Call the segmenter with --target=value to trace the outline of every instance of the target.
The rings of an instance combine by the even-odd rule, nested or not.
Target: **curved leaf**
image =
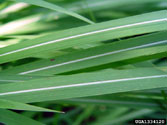
[[[69,10],[67,10],[61,7],[51,3],[47,2],[43,0],[14,0],[18,2],[23,2],[34,5],[46,8],[57,11],[63,13],[70,15],[84,21],[89,23],[92,24],[93,24],[93,22],[86,18],[80,15]]]

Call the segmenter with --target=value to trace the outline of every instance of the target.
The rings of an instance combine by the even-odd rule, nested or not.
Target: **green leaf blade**
[[[2,63],[10,61],[28,57],[33,54],[36,53],[51,49],[59,50],[71,47],[78,45],[80,45],[92,42],[98,42],[111,39],[128,36],[158,31],[166,30],[167,23],[166,18],[166,11],[161,11],[159,12],[155,12],[136,16],[132,17],[125,18],[98,24],[81,27],[58,32],[42,37],[28,41],[21,43],[9,46],[9,47],[2,48],[0,54],[0,63]],[[98,39],[95,38],[98,36]],[[133,28],[133,33],[132,31]]]
[[[23,84],[20,84],[16,83],[0,85],[0,98],[29,103],[30,102],[46,101],[51,100],[56,100],[72,98],[81,97],[100,95],[124,92],[149,89],[160,88],[167,87],[165,83],[166,83],[167,77],[166,73],[162,72],[162,71],[150,68],[146,69],[137,69],[120,71],[116,71],[110,70],[93,73],[82,74],[66,76],[62,76],[50,78],[40,79],[41,80],[28,81]]]

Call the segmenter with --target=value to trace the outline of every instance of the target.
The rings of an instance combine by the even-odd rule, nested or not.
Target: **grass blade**
[[[16,102],[8,100],[0,99],[0,108],[4,109],[8,109],[23,110],[32,111],[36,111],[40,112],[38,111],[43,112],[51,112],[62,113],[62,112],[54,110],[44,108],[36,106],[31,105],[18,102]]]
[[[140,34],[143,33],[147,33],[157,31],[166,30],[167,21],[166,20],[166,11],[162,11],[158,12],[155,12],[136,16],[117,20],[107,22],[99,24],[92,25],[76,28],[58,32],[42,37],[28,41],[6,47],[1,49],[0,56],[0,63],[4,63],[10,61],[28,57],[34,53],[38,53],[42,51],[51,49],[55,48],[55,50],[58,50],[67,48],[88,43],[92,42],[96,42],[122,37]],[[99,40],[94,38],[98,36]],[[133,32],[130,31],[133,29]]]
[[[11,83],[20,82],[24,82],[30,80],[42,78],[46,77],[50,77],[48,76],[27,76],[21,75],[23,76],[17,75],[1,75],[0,78],[0,83]]]
[[[54,61],[50,61],[50,59],[46,60],[42,60],[28,64],[20,66],[7,70],[2,71],[0,74],[4,74],[5,73],[10,74],[14,73],[15,74],[25,75],[26,74],[31,75],[58,74],[72,71],[90,68],[95,67],[99,68],[99,66],[104,65],[108,65],[111,67],[115,67],[119,65],[125,65],[138,62],[156,58],[165,57],[166,55],[166,46],[161,47],[153,47],[155,46],[162,45],[166,45],[167,43],[167,39],[166,34],[167,32],[159,32],[161,33],[156,33],[149,35],[144,36],[126,40],[124,40],[114,43],[103,45],[97,47],[86,49],[68,54],[54,58],[53,57]],[[140,48],[145,48],[143,49]]]
[[[2,109],[0,109],[0,121],[3,123],[10,125],[16,124],[19,125],[26,124],[24,123],[31,125],[45,125],[39,122],[24,116],[8,110]]]
[[[47,2],[43,0],[34,0],[36,1],[32,0],[14,0],[18,2],[23,2],[34,5],[46,8],[57,11],[63,13],[70,15],[84,21],[89,23],[92,24],[93,24],[93,22],[86,18],[78,14],[71,11],[65,9],[61,7],[51,3]]]
[[[97,95],[108,94],[124,92],[149,89],[167,87],[166,83],[167,79],[167,74],[159,70],[148,68],[144,69],[137,69],[129,70],[117,71],[109,70],[93,73],[82,74],[66,76],[63,76],[48,78],[37,80],[28,81],[22,84],[16,83],[8,84],[4,84],[0,85],[0,97],[3,99],[15,100],[16,101],[29,103],[30,102],[46,101],[51,100],[56,100],[72,98],[81,97],[92,96]]]

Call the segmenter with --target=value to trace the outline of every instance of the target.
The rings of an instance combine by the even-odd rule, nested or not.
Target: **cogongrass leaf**
[[[38,52],[46,51],[52,49],[59,50],[75,46],[89,43],[98,42],[111,39],[139,34],[153,32],[157,31],[166,30],[167,22],[166,11],[164,10],[165,11],[154,12],[126,18],[111,21],[98,24],[91,25],[60,31],[35,39],[29,40],[28,41],[9,46],[9,47],[2,48],[0,52],[0,63],[3,63],[19,59],[28,57],[35,53],[40,53]]]
[[[37,121],[22,115],[8,110],[2,109],[0,109],[0,122],[8,125],[12,125],[15,124],[19,125],[26,124],[24,123],[31,125],[45,125]]]
[[[31,104],[26,104],[18,102],[8,100],[0,99],[0,108],[4,109],[8,109],[23,110],[31,111],[46,112],[50,112],[63,113],[60,111],[58,111],[44,108],[36,106],[30,105]]]
[[[24,82],[29,80],[38,79],[46,77],[52,77],[50,76],[32,76],[18,75],[1,75],[0,77],[0,81],[1,85],[3,83],[13,83]]]
[[[45,78],[41,79],[28,81],[21,84],[20,83],[4,84],[0,85],[0,98],[3,99],[12,100],[26,103],[53,100],[67,99],[71,98],[91,96],[99,95],[116,93],[133,91],[140,90],[153,89],[157,88],[158,89],[167,87],[166,83],[167,79],[167,74],[159,70],[157,70],[153,68],[144,68],[146,69],[121,70],[108,70],[91,73],[87,73],[75,75],[63,76],[49,78]]]
[[[66,10],[66,9],[54,4],[48,2],[43,0],[34,0],[36,1],[32,0],[14,0],[18,2],[23,2],[34,5],[42,7],[53,10],[66,14],[77,18],[84,21],[89,23],[92,24],[93,24],[93,22],[86,18],[76,13],[69,10]]]
[[[167,42],[167,38],[166,34],[167,32],[159,32],[161,33],[156,33],[131,39],[121,41],[92,48],[86,49],[68,54],[62,55],[52,59],[53,60],[47,59],[49,60],[42,60],[27,64],[10,69],[6,70],[0,72],[0,74],[10,74],[31,75],[42,75],[46,74],[50,75],[63,73],[78,70],[95,67],[99,68],[98,66],[109,64],[110,64],[110,67],[114,67],[122,65],[125,65],[142,61],[164,57],[166,56]],[[158,45],[166,45],[164,46],[160,46]]]

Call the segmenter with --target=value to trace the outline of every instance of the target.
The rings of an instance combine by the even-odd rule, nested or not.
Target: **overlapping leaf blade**
[[[50,77],[48,76],[25,76],[21,75],[23,76],[17,75],[1,75],[0,78],[0,83],[11,83],[20,82],[24,82],[30,80],[42,78],[46,77]]]
[[[69,10],[66,10],[66,9],[56,5],[43,0],[34,0],[36,1],[32,0],[14,0],[18,2],[23,2],[34,5],[46,8],[57,11],[63,13],[70,15],[86,22],[93,24],[93,22],[86,18],[76,13]]]
[[[4,84],[0,85],[0,98],[4,99],[8,99],[23,102],[27,102],[25,103],[31,102],[46,101],[51,100],[66,99],[71,98],[82,97],[98,95],[116,93],[131,91],[158,88],[167,87],[166,82],[167,78],[167,74],[162,71],[151,68],[142,69],[124,70],[123,71],[111,70],[104,71],[92,73],[73,75],[67,76],[63,76],[48,78],[37,80],[28,81],[22,84],[16,83],[8,84]]]
[[[8,109],[21,110],[35,111],[46,112],[53,112],[62,113],[59,111],[53,110],[40,107],[27,104],[17,102],[8,100],[0,99],[0,108],[4,109]]]
[[[17,44],[7,47],[1,49],[0,56],[0,63],[4,63],[10,61],[19,59],[29,57],[33,54],[52,49],[58,50],[67,48],[78,45],[106,40],[122,37],[152,32],[157,31],[166,30],[167,21],[166,20],[166,11],[159,11],[161,12],[156,12],[145,14],[140,15],[132,17],[125,18],[107,22],[99,24],[92,25],[76,28],[71,29],[63,31],[61,31],[42,37],[28,41]]]
[[[12,74],[12,73],[24,75],[26,74],[31,75],[35,75],[39,74],[42,75],[49,74],[47,75],[58,74],[73,71],[78,70],[95,67],[99,68],[99,66],[103,65],[110,64],[110,67],[114,67],[122,65],[125,65],[151,59],[154,59],[167,56],[166,52],[167,38],[166,34],[167,32],[159,32],[161,33],[156,33],[131,39],[119,41],[119,42],[103,45],[97,47],[86,49],[72,53],[57,57],[52,61],[50,59],[46,60],[42,60],[28,64],[27,64],[20,66],[7,70],[2,71],[0,74]],[[161,46],[164,45],[166,46]],[[122,62],[121,64],[119,63]]]
[[[17,124],[23,124],[27,123],[25,124],[38,125],[45,125],[37,121],[30,118],[26,117],[22,115],[8,110],[2,109],[0,109],[0,122],[6,124],[10,125]]]

